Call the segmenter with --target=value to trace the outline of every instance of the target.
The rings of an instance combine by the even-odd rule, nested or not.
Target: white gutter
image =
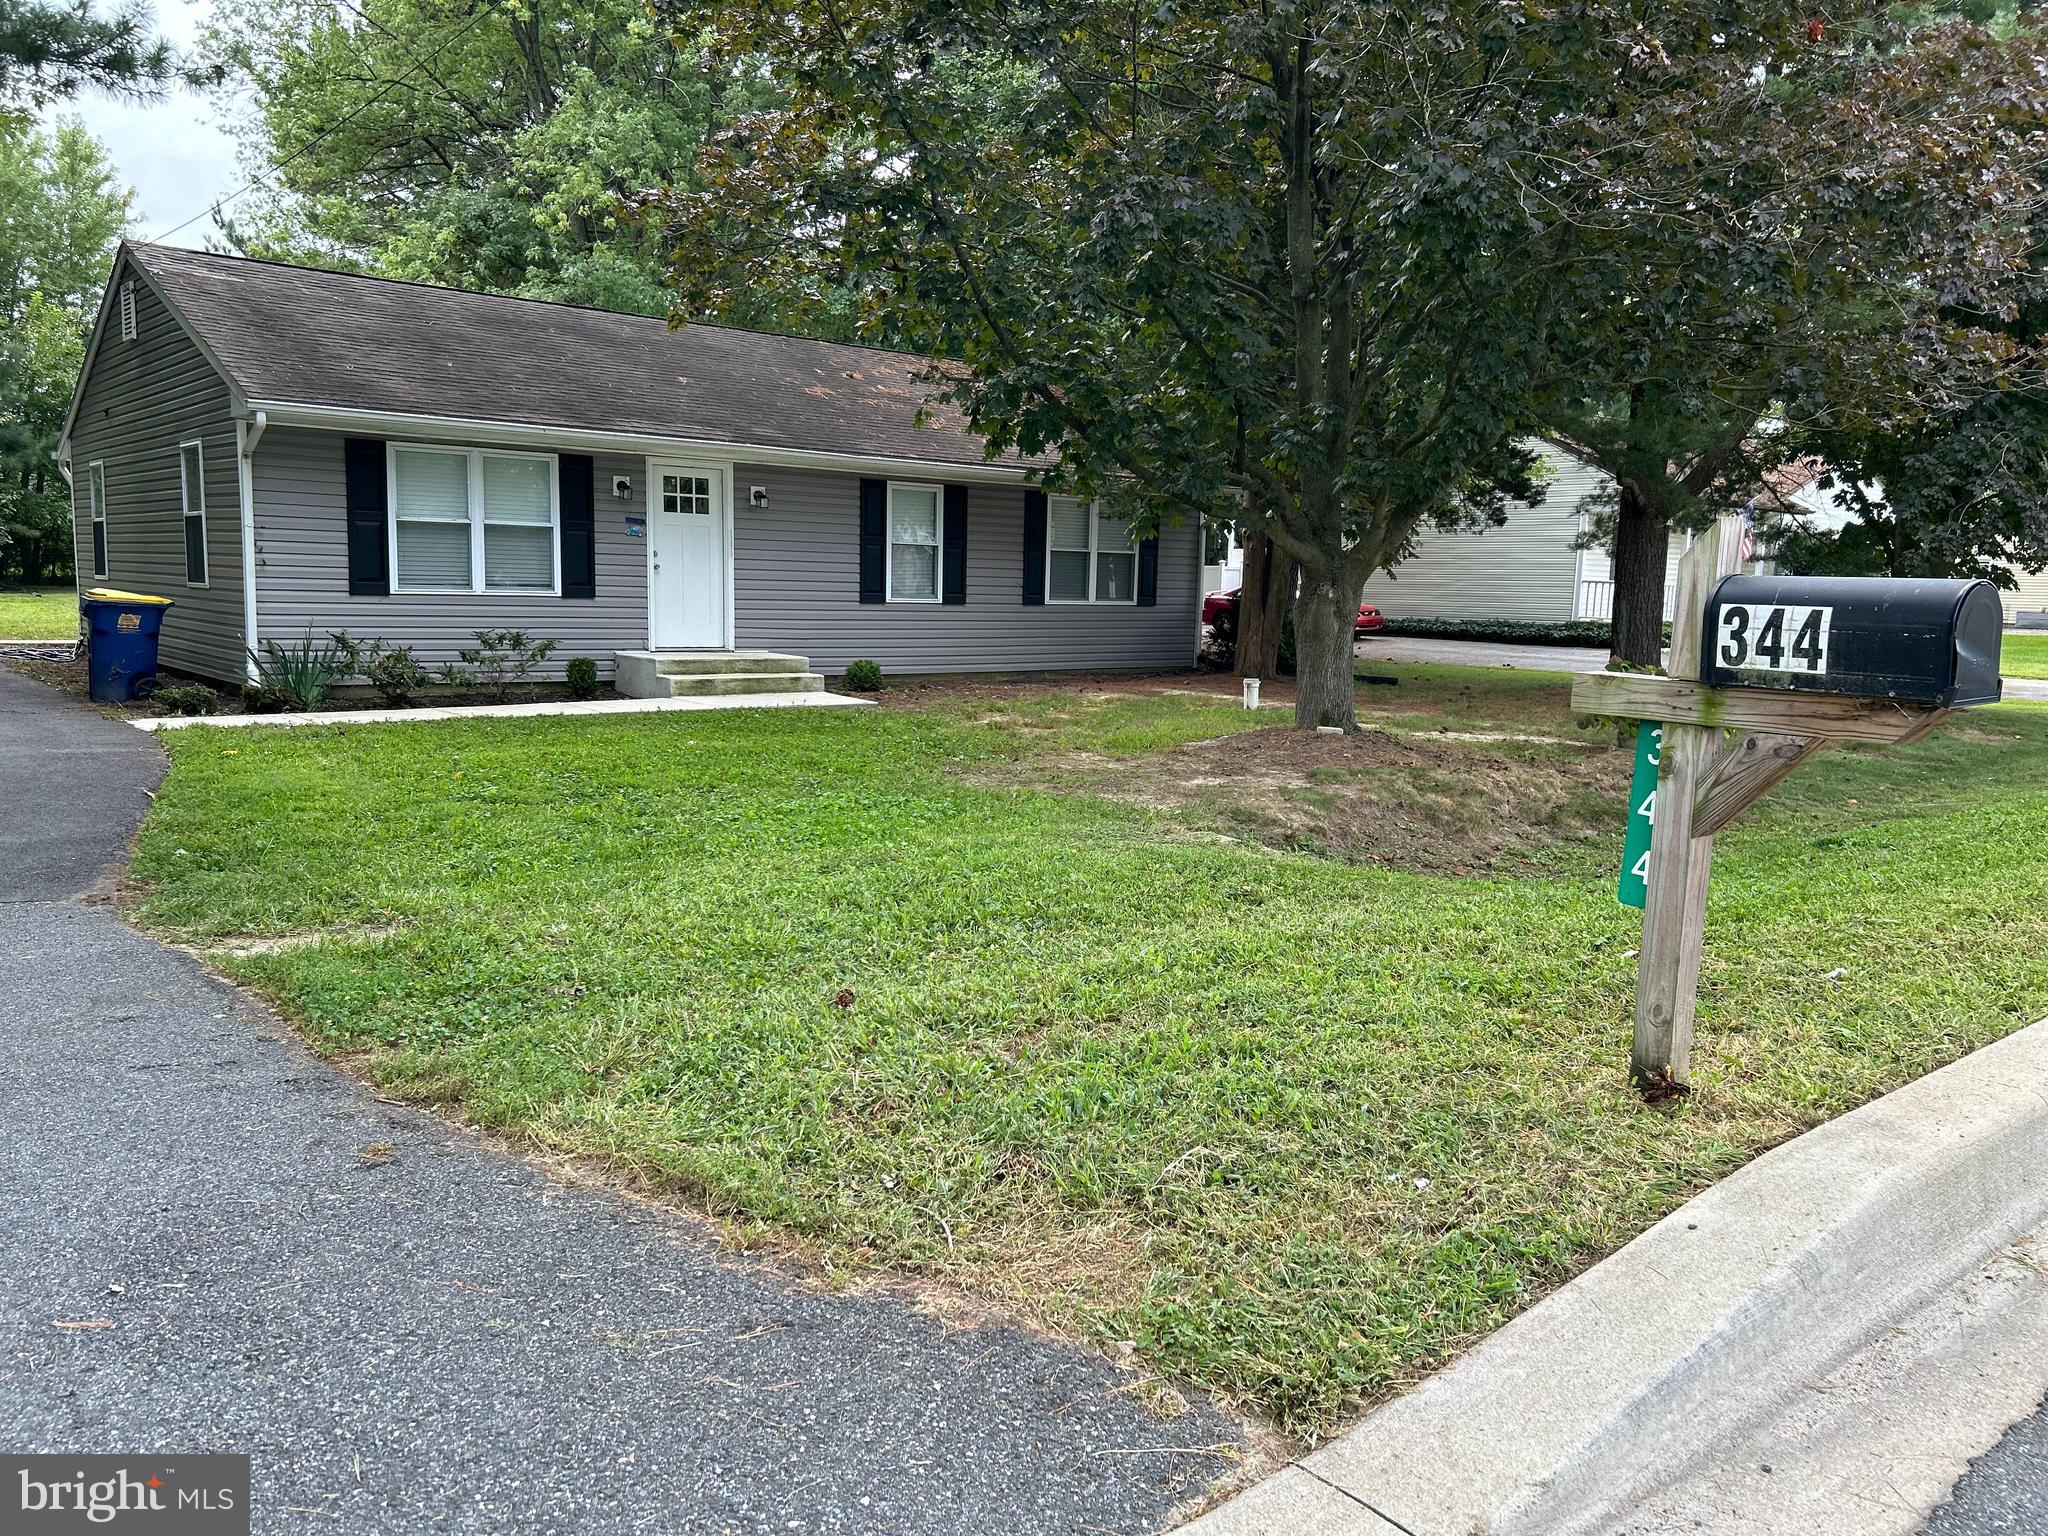
[[[252,682],[258,677],[254,657],[258,644],[256,547],[253,484],[253,454],[269,424],[267,413],[259,408],[252,417],[238,417],[236,421],[238,452],[237,456],[243,584],[243,614],[245,645],[245,673]]]
[[[604,451],[640,457],[699,457],[779,468],[808,469],[883,476],[916,473],[960,483],[1027,484],[1034,476],[1024,466],[992,463],[973,464],[771,447],[731,441],[674,437],[396,412],[366,411],[314,404],[251,400],[249,406],[275,425],[355,432],[379,436],[443,435],[453,441]]]

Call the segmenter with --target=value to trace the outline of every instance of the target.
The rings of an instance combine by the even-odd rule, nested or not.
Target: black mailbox
[[[1709,599],[1704,618],[1701,678],[1708,686],[1786,689],[1954,707],[1998,702],[2002,692],[1998,668],[2003,617],[1996,589],[1984,580],[1737,576],[1724,578]]]

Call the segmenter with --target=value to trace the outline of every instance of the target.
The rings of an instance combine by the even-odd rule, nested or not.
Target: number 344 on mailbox
[[[1862,578],[1807,578],[1733,575],[1716,585],[1704,613],[1701,682],[1712,687],[1782,688],[1950,708],[1998,702],[2002,694],[1998,668],[2003,613],[1996,589],[1987,581]]]

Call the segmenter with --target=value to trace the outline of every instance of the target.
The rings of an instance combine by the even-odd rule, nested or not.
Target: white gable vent
[[[130,281],[122,283],[119,290],[120,331],[123,341],[134,341],[138,334],[137,309],[134,283]]]

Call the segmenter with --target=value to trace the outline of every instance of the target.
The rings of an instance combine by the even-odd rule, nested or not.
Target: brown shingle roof
[[[250,400],[641,435],[963,465],[986,464],[982,443],[953,406],[934,402],[917,375],[932,366],[926,357],[696,323],[673,332],[664,320],[140,243],[127,248]]]

